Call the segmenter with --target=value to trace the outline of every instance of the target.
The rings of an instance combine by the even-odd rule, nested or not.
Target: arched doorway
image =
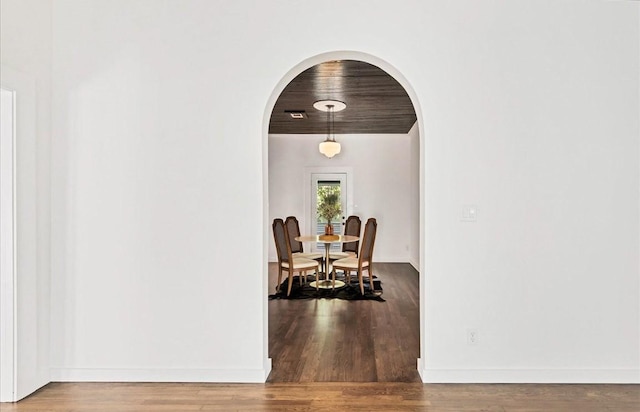
[[[424,196],[421,183],[422,179],[421,172],[424,157],[423,153],[424,147],[420,124],[422,118],[415,94],[406,80],[397,70],[387,63],[373,56],[358,52],[335,52],[323,54],[306,60],[287,73],[273,92],[265,111],[263,151],[265,161],[263,165],[265,197],[265,221],[268,229],[265,235],[265,254],[269,261],[273,261],[275,256],[273,250],[273,238],[270,228],[270,224],[275,215],[268,208],[277,209],[276,215],[283,218],[288,215],[304,216],[301,228],[303,232],[311,226],[306,203],[306,196],[292,196],[300,205],[287,208],[275,206],[274,198],[268,194],[274,189],[268,185],[271,180],[288,180],[287,176],[298,175],[294,180],[298,179],[309,174],[307,169],[324,172],[330,172],[342,168],[350,169],[344,164],[340,165],[335,162],[330,165],[319,160],[305,164],[304,171],[298,166],[297,172],[288,175],[279,170],[274,179],[274,171],[269,169],[269,135],[276,136],[280,134],[278,128],[273,128],[275,114],[282,115],[288,115],[292,112],[302,113],[302,119],[317,115],[307,109],[301,109],[304,103],[300,103],[294,107],[286,107],[279,105],[279,99],[289,84],[302,81],[300,76],[317,67],[331,65],[336,71],[347,62],[364,63],[357,67],[371,66],[398,84],[404,91],[415,117],[414,123],[410,131],[404,130],[407,135],[407,141],[411,140],[410,134],[414,137],[415,143],[406,149],[416,155],[415,164],[411,167],[413,182],[415,189],[412,206],[412,210],[406,213],[415,215],[413,223],[417,228],[412,245],[412,253],[415,258],[411,258],[410,263],[418,270],[420,282],[416,287],[421,291],[415,294],[421,305],[416,310],[418,319],[415,325],[415,338],[419,347],[419,357],[423,353],[420,330],[422,325],[423,313],[422,291],[424,283],[423,279],[424,275],[422,253],[422,240],[424,236],[423,214],[424,206]],[[320,300],[309,304],[313,312],[312,316],[323,316],[336,310],[342,310],[325,304]],[[348,207],[347,214],[362,212],[363,217],[376,216],[376,210],[359,210],[357,202]],[[312,146],[317,144],[317,139],[319,134],[318,125],[314,125],[312,120],[305,125],[309,131],[302,134],[315,135]],[[308,96],[304,96],[313,104],[313,100],[320,100],[324,98],[333,98],[337,96],[316,95],[306,92]],[[287,144],[288,150],[296,150],[300,153],[309,153],[315,149],[295,147]],[[266,278],[267,289],[272,294],[275,284]],[[409,251],[408,241],[403,236],[403,244],[399,246]],[[383,260],[390,262],[394,258],[387,254]],[[267,327],[269,323],[265,316],[265,334],[269,334]],[[387,230],[392,229],[395,225],[388,221]],[[412,371],[416,371],[414,358],[411,363]],[[310,381],[315,380],[307,374],[305,380]],[[296,181],[293,186],[301,187],[300,183]],[[325,327],[331,328],[330,319]],[[348,147],[357,146],[351,141]],[[354,117],[362,119],[362,113]],[[265,353],[270,353],[269,348],[265,348]],[[376,104],[385,104],[385,102],[372,102]],[[370,129],[369,133],[375,133],[375,129]],[[337,380],[329,378],[316,380]],[[367,133],[367,130],[354,133]],[[386,134],[394,134],[394,131],[390,131]],[[321,329],[323,326],[315,325]],[[370,167],[376,167],[375,163]],[[330,329],[324,331],[330,333]],[[271,143],[272,147],[277,145]],[[386,119],[382,119],[383,124]],[[271,333],[277,333],[272,330]],[[317,147],[315,151],[317,155]]]

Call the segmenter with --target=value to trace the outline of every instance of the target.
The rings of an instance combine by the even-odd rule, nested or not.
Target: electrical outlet
[[[469,329],[467,332],[467,343],[470,345],[477,345],[479,341],[478,336],[478,331],[475,329]]]
[[[463,222],[476,222],[477,220],[477,216],[478,212],[477,207],[476,205],[463,205],[462,207],[461,220]]]

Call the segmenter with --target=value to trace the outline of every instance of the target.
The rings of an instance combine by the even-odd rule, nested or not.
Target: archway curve
[[[386,61],[376,56],[364,52],[347,50],[322,53],[305,59],[289,70],[280,80],[274,88],[267,102],[263,116],[262,137],[263,220],[263,272],[262,276],[263,286],[263,351],[265,363],[265,381],[271,369],[271,361],[269,357],[268,306],[267,299],[269,287],[268,278],[269,221],[268,146],[269,126],[272,112],[279,97],[290,82],[304,71],[314,66],[328,61],[339,60],[357,60],[377,66],[398,82],[404,89],[408,95],[415,111],[418,125],[419,145],[419,223],[420,227],[419,240],[419,250],[420,318],[420,356],[417,360],[417,369],[419,374],[423,376],[425,353],[424,325],[425,319],[425,264],[424,260],[425,230],[425,198],[426,193],[424,185],[425,140],[424,123],[421,107],[416,93],[411,84],[398,69]]]

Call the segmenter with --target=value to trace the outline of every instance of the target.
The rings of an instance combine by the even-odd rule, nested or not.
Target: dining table
[[[325,278],[322,280],[317,279],[315,282],[311,282],[309,286],[316,287],[316,282],[318,288],[326,289],[339,288],[345,285],[344,281],[335,280],[335,274],[332,267],[329,271],[329,264],[330,248],[332,244],[339,244],[358,241],[360,239],[358,236],[337,234],[329,235],[319,234],[321,235],[307,235],[295,237],[295,240],[302,242],[310,242],[323,243],[325,250]],[[332,273],[333,280],[330,280],[328,275]]]

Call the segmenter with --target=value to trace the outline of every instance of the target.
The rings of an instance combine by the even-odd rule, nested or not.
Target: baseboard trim
[[[395,256],[375,256],[374,254],[374,258],[373,263],[375,264],[376,262],[383,263],[409,263],[409,259],[408,256],[401,256],[403,257]]]
[[[124,369],[102,368],[51,368],[51,382],[195,382],[226,383],[265,383],[271,369],[271,360],[269,359],[265,362],[264,369],[231,369],[227,370],[211,369]]]
[[[402,257],[393,257],[384,256],[380,257],[375,257],[374,264],[377,262],[382,263],[408,263],[412,265],[418,272],[419,270],[418,265],[413,261],[406,256]],[[268,257],[268,263],[278,263],[277,258],[273,257]]]
[[[272,369],[272,358],[266,358],[264,362],[263,368],[264,378],[262,382],[266,382],[267,379]]]
[[[424,383],[548,383],[575,384],[579,383],[588,384],[640,384],[640,369],[524,369],[520,370],[510,369],[470,369],[466,370],[460,369],[432,369],[424,368],[424,363],[418,358],[418,371]]]

